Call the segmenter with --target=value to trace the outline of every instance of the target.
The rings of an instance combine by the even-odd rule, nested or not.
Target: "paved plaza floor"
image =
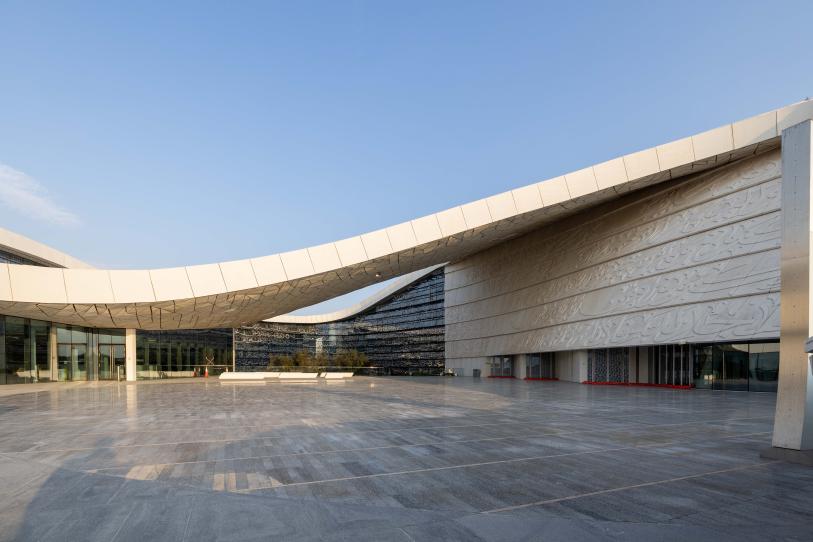
[[[590,386],[558,382],[429,377],[360,378],[337,384],[222,384],[212,379],[125,383],[54,384],[0,392],[0,540],[349,540],[411,541],[416,540],[813,540],[813,468],[759,458],[759,452],[770,445],[775,396],[768,394]]]

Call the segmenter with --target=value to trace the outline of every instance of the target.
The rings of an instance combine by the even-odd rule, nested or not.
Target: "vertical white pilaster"
[[[126,329],[125,339],[126,381],[137,381],[136,364],[136,329]]]
[[[575,350],[573,353],[574,375],[576,378],[576,382],[580,383],[588,380],[588,350]]]
[[[58,353],[57,324],[51,322],[49,332],[49,363],[51,375],[51,381],[58,381]]]
[[[800,450],[813,449],[813,378],[809,356],[805,352],[805,342],[813,332],[813,306],[811,300],[813,277],[810,263],[813,221],[811,217],[813,210],[811,187],[811,159],[813,155],[813,123],[809,120],[783,130],[782,136],[782,236],[781,259],[780,348],[779,380],[773,438],[773,447]]]
[[[527,354],[521,354],[513,356],[514,370],[514,376],[518,379],[524,379],[527,377],[526,370]]]

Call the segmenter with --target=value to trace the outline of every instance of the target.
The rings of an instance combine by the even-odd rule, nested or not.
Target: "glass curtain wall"
[[[136,335],[136,352],[137,378],[142,379],[172,378],[202,376],[207,368],[210,376],[215,376],[226,370],[232,370],[232,353],[233,341],[231,329],[212,329],[208,330],[140,331]]]
[[[0,263],[6,263],[24,265],[43,266],[43,264],[30,259],[23,256],[18,255],[8,251],[0,250]]]
[[[492,359],[490,377],[513,377],[513,361],[512,356],[496,356]]]
[[[551,351],[542,353],[528,354],[526,357],[526,379],[555,379],[555,370],[554,355]]]
[[[112,380],[123,380],[125,376],[125,331],[121,329],[98,329],[64,325],[56,325],[57,347],[57,377],[59,381]]]
[[[57,377],[59,381],[77,381],[88,380],[88,352],[91,346],[88,341],[88,333],[81,327],[58,325],[57,330]]]
[[[359,314],[340,321],[317,324],[294,324],[271,322],[263,322],[235,329],[236,370],[265,370],[272,357],[283,355],[292,356],[301,351],[331,356],[341,351],[355,350],[366,355],[372,365],[385,368],[389,374],[412,374],[415,370],[439,373],[445,364],[444,286],[443,269],[438,269],[402,291]]]
[[[41,321],[7,316],[0,316],[0,384],[33,383],[51,380],[49,358],[49,345],[50,323]]]
[[[658,345],[648,347],[648,365],[649,383],[655,384],[677,386],[690,386],[692,382],[692,363],[695,345],[688,345],[673,344],[669,345]]]
[[[735,344],[715,344],[697,345],[694,352],[694,365],[693,380],[696,388],[735,391],[754,391],[775,392],[777,388],[779,361],[779,342],[765,343]]]
[[[98,380],[125,380],[126,376],[125,347],[125,330],[101,330],[97,335],[97,350],[98,354],[96,362],[96,372]]]

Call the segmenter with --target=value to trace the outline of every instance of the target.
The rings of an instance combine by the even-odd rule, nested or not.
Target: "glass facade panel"
[[[32,383],[50,380],[49,345],[50,324],[42,321],[0,315],[0,384]]]
[[[654,384],[673,386],[690,386],[703,379],[702,375],[695,375],[693,371],[694,361],[697,349],[696,345],[678,344],[652,346],[648,348],[648,365],[649,383]]]
[[[5,377],[7,384],[24,383],[29,382],[31,373],[29,325],[24,318],[10,317],[5,317],[5,360],[6,364]]]
[[[511,356],[496,356],[492,359],[490,377],[513,377],[513,360]]]
[[[34,378],[31,380],[35,382],[47,381],[51,381],[50,360],[50,353],[49,349],[50,341],[50,323],[36,320],[31,320],[30,326],[31,334],[33,370],[35,371]]]
[[[138,379],[151,379],[202,376],[207,368],[211,376],[215,376],[226,370],[232,371],[233,333],[231,329],[212,329],[208,330],[139,331],[136,335],[136,367]]]
[[[526,378],[532,379],[541,378],[541,367],[542,363],[541,358],[541,354],[528,354],[526,357]]]
[[[97,360],[98,365],[97,374],[99,380],[109,380],[113,378],[112,365],[112,345],[108,344],[101,344],[98,346],[99,352]]]
[[[8,251],[0,249],[0,263],[5,263],[22,265],[26,265],[43,266],[43,264],[30,259],[23,256],[18,255]]]
[[[693,372],[693,381],[695,388],[702,389],[712,389],[715,375],[714,370],[714,360],[713,362],[714,351],[711,345],[695,347],[694,351]]]
[[[749,391],[772,392],[777,392],[779,361],[779,343],[766,343],[764,344],[754,344],[750,345],[749,354]]]
[[[734,391],[748,391],[749,348],[747,344],[731,344],[721,346],[722,352],[722,365],[721,378],[714,382],[719,385],[718,389]]]

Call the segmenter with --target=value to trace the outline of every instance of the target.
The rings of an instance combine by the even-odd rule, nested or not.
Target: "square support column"
[[[126,381],[137,381],[136,364],[136,329],[126,329],[125,336],[125,359]]]
[[[519,354],[514,356],[513,357],[513,364],[514,374],[515,378],[520,379],[525,379],[527,376],[526,370],[527,356],[526,354]]]
[[[811,161],[813,157],[813,123],[809,120],[783,130],[782,137],[782,235],[781,260],[780,355],[778,389],[772,447],[794,450],[813,450],[813,379],[810,357],[805,351],[805,342],[813,333],[813,304],[810,299],[813,292],[813,268],[810,261],[813,223],[813,194],[811,190]]]

